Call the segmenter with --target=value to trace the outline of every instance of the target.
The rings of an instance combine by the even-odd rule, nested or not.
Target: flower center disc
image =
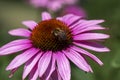
[[[61,21],[54,19],[49,19],[51,20],[47,20],[39,22],[37,26],[33,29],[30,39],[32,40],[33,45],[37,48],[39,48],[44,51],[58,51],[68,48],[69,46],[72,42],[72,36],[71,32],[66,24]]]

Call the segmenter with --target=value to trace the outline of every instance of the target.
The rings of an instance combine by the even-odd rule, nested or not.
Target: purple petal
[[[78,25],[82,27],[80,28],[83,28],[93,26],[104,22],[104,20],[86,20],[82,23]]]
[[[26,62],[38,52],[40,50],[33,48],[31,48],[27,50],[23,53],[15,57],[12,61],[8,66],[6,69],[7,70],[11,70],[20,66]]]
[[[64,22],[69,26],[70,26],[71,29],[71,25],[75,23],[76,21],[80,20],[81,17],[80,16],[76,16],[72,14],[70,14],[63,16],[63,17],[62,21]]]
[[[78,21],[69,27],[73,30],[72,31],[78,30],[76,29],[81,29],[82,26],[79,25],[83,23],[87,20],[80,20]]]
[[[12,46],[15,46],[25,44],[30,44],[32,42],[30,40],[26,39],[18,39],[20,40],[15,40],[8,43],[0,48],[0,50],[2,50],[6,48],[8,48]]]
[[[74,50],[79,52],[81,54],[87,55],[88,56],[95,61],[100,65],[103,65],[102,61],[99,59],[94,55],[85,50],[81,48],[79,48],[75,46],[74,46],[72,47],[71,48],[71,49],[75,49]]]
[[[14,74],[18,69],[19,67],[16,68],[11,70],[9,76],[9,78],[12,78]]]
[[[55,64],[56,60],[55,59],[55,55],[53,54],[51,63],[49,64],[48,68],[45,73],[44,75],[46,75],[44,77],[46,78],[43,80],[49,80],[50,77],[53,72],[54,72],[55,68]]]
[[[73,29],[73,33],[74,35],[79,34],[83,32],[91,31],[96,30],[103,30],[107,28],[102,27],[99,25],[94,25],[96,26],[91,26],[86,28],[80,29],[82,28],[78,28],[74,30]]]
[[[45,52],[47,53],[43,53],[43,55],[39,61],[38,65],[39,71],[39,75],[40,77],[44,74],[48,67],[51,60],[52,52]]]
[[[49,13],[45,12],[43,12],[42,15],[42,20],[47,20],[51,19],[51,15]]]
[[[72,24],[73,30],[80,29],[78,30],[85,28],[94,26],[99,24],[100,23],[104,22],[104,20],[81,20],[77,22],[73,25]]]
[[[85,41],[83,42],[74,42],[75,45],[85,48],[91,50],[98,52],[109,52],[110,50],[106,47],[96,42],[91,42]]]
[[[12,54],[16,52],[24,50],[31,47],[33,45],[29,44],[19,44],[21,45],[16,45],[8,47],[1,49],[0,50],[0,55],[5,55]],[[6,46],[7,46],[7,45],[6,44]]]
[[[29,37],[30,37],[31,32],[29,30],[21,28],[17,29],[11,30],[9,32],[10,35],[16,36]]]
[[[52,74],[49,80],[63,80],[59,73],[57,69],[52,73]]]
[[[37,66],[34,66],[34,67],[30,73],[29,78],[28,80],[37,80],[38,76],[39,78],[38,71],[38,65],[37,67],[38,64],[35,65]]]
[[[71,73],[70,64],[68,60],[64,54],[60,52],[59,51],[56,55],[57,62],[58,70],[63,80],[70,80],[71,76]]]
[[[77,65],[75,66],[77,66],[81,69],[87,72],[91,72],[89,71],[93,72],[90,70],[92,70],[90,66],[89,65],[81,55],[77,52],[73,50],[68,50],[70,51],[63,51],[68,58],[75,64]]]
[[[26,63],[24,69],[23,76],[23,78],[24,80],[31,71],[34,67],[35,65],[38,61],[39,60],[42,53],[37,53],[37,55],[28,61]]]
[[[39,25],[34,21],[30,20],[31,21],[24,21],[21,23],[30,29],[33,30],[35,26]]]
[[[94,40],[101,39],[105,39],[109,38],[109,35],[100,33],[85,33],[77,35],[76,35],[72,38],[75,40]]]

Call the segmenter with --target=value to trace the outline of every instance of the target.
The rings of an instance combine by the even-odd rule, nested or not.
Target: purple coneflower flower
[[[9,31],[9,35],[10,34],[14,36],[20,36],[25,37],[25,39],[21,39],[15,40],[5,45],[0,48],[0,56],[11,54],[21,51],[23,51],[20,55],[16,56],[7,67],[6,70],[10,70],[11,72],[10,78],[16,70],[22,65],[25,64],[24,69],[23,76],[23,80],[28,76],[29,76],[29,80],[36,80],[37,78],[41,78],[41,80],[70,80],[71,76],[71,71],[69,59],[72,62],[79,68],[86,72],[92,72],[92,70],[90,66],[83,55],[86,55],[92,59],[100,65],[104,65],[103,64],[97,57],[86,50],[83,49],[83,48],[91,50],[98,52],[108,52],[109,50],[108,48],[98,43],[99,42],[104,39],[110,38],[109,37],[109,35],[93,32],[95,30],[101,30],[106,29],[98,24],[104,22],[104,20],[84,20],[79,16],[78,16],[71,14],[66,15],[62,17],[54,18],[52,19],[49,13],[43,11],[42,15],[42,19],[43,20],[38,23],[37,23],[33,21],[25,21],[21,22],[29,29],[20,28]]]
[[[30,0],[30,4],[37,8],[42,7],[42,8],[46,8],[50,10],[56,11],[60,9],[60,7],[61,9],[63,5],[70,5],[76,3],[77,0]]]

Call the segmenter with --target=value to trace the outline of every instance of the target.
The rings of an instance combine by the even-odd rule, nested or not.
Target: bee
[[[56,38],[58,38],[59,41],[63,41],[67,40],[67,35],[65,31],[60,29],[61,28],[57,28],[53,30],[52,33]]]

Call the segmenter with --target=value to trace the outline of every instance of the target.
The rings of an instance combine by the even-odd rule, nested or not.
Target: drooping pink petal
[[[101,39],[105,39],[109,38],[109,35],[100,33],[82,33],[84,34],[79,34],[74,36],[73,39],[76,40],[94,40]]]
[[[0,56],[3,55],[13,54],[13,53],[24,50],[31,47],[33,45],[31,44],[19,44],[21,45],[16,45],[8,47],[1,49],[0,50]]]
[[[18,69],[18,67],[16,68],[11,70],[9,76],[9,78],[12,78],[14,74]]]
[[[0,50],[2,50],[6,48],[8,48],[12,46],[15,46],[23,44],[30,44],[32,42],[28,39],[17,39],[19,40],[15,40],[8,43],[0,48]]]
[[[84,48],[98,52],[109,52],[110,50],[106,47],[96,42],[91,42],[86,41],[82,42],[72,42],[76,45]]]
[[[79,34],[83,32],[91,31],[96,30],[103,30],[107,28],[102,27],[99,25],[94,25],[96,26],[92,26],[85,28],[81,29],[81,28],[74,29],[72,33],[75,34],[73,35]]]
[[[30,20],[28,21],[24,21],[21,23],[30,29],[33,30],[36,25],[37,27],[37,23],[34,21]]]
[[[63,51],[63,54],[64,52],[66,56],[75,64],[77,65],[75,66],[77,66],[81,69],[87,72],[93,72],[90,70],[92,70],[90,66],[89,65],[81,55],[77,52],[73,50],[68,50],[70,51]]]
[[[59,51],[56,55],[57,62],[58,70],[63,80],[70,80],[71,76],[71,73],[70,64],[68,60],[64,54],[60,52]]]
[[[55,66],[56,59],[55,61],[55,55],[53,53],[52,59],[45,73],[42,77],[43,77],[43,80],[49,80],[51,75],[52,75],[53,71],[54,72],[56,64]]]
[[[79,52],[81,54],[87,55],[88,56],[95,61],[100,65],[103,65],[102,61],[99,59],[94,55],[85,50],[81,48],[79,48],[75,46],[74,46],[72,47],[71,48],[71,49],[75,49],[74,50]]]
[[[51,60],[52,52],[46,52],[46,54],[45,52],[39,61],[38,65],[39,71],[39,77],[42,77],[43,73],[44,74],[48,67]]]
[[[52,74],[49,80],[63,80],[59,73],[57,69],[52,73]]]
[[[42,15],[42,20],[47,20],[51,19],[51,15],[49,13],[45,12],[43,12]]]
[[[10,30],[9,33],[11,35],[16,36],[29,37],[30,37],[31,32],[29,30],[22,28],[17,28],[19,29]]]
[[[31,48],[27,50],[21,54],[15,57],[11,62],[6,69],[7,70],[11,70],[20,66],[26,62],[36,54],[39,50],[34,48]]]
[[[24,80],[31,71],[34,67],[36,63],[37,63],[40,58],[41,54],[42,55],[41,51],[40,53],[37,53],[37,55],[28,61],[26,63],[24,69],[23,76],[23,78]]]
[[[55,59],[53,58],[51,67],[50,72],[49,71],[47,78],[46,76],[46,80],[50,80],[49,79],[51,75],[55,69]]]
[[[29,79],[27,80],[37,80],[38,76],[39,78],[38,71],[38,63],[37,63],[32,70],[29,75]]]

